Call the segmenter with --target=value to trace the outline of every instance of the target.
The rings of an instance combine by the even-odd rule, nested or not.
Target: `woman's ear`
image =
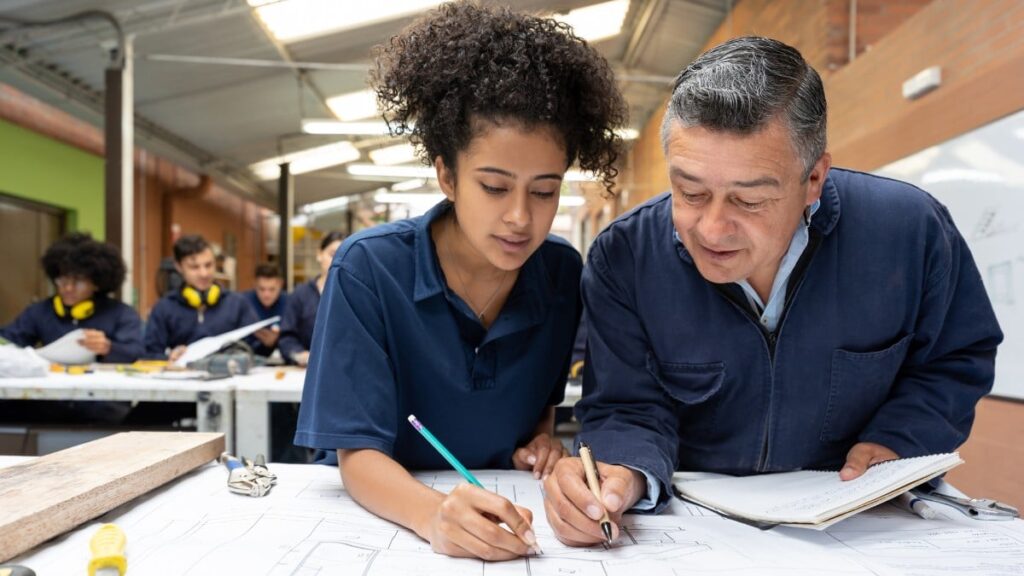
[[[439,186],[446,197],[449,201],[454,202],[455,198],[455,172],[448,168],[439,154],[435,159],[434,164]]]

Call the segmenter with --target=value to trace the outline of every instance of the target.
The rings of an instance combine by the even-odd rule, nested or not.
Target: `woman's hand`
[[[171,364],[176,361],[184,354],[188,347],[184,345],[179,345],[171,350],[168,356],[168,360]]]
[[[552,472],[557,461],[568,454],[560,441],[546,433],[536,435],[527,445],[516,450],[513,455],[513,464],[516,470],[532,470],[534,477],[538,479],[544,479]]]
[[[531,525],[533,516],[530,510],[514,505],[508,500],[494,493],[469,484],[460,484],[440,501],[427,519],[427,523],[417,532],[428,541],[435,552],[455,557],[469,557],[492,561],[510,560],[540,551]],[[509,530],[500,525],[505,524]]]
[[[103,331],[92,329],[84,329],[84,338],[77,340],[79,344],[97,355],[102,356],[109,354],[111,347],[111,342]]]

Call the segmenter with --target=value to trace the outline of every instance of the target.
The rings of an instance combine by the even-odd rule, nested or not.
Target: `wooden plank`
[[[218,457],[225,449],[224,435],[218,433],[158,432],[126,432],[113,435],[32,460],[26,463],[0,469],[0,563],[7,560],[137,497]]]

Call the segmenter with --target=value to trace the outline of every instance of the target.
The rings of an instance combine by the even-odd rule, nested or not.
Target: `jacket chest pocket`
[[[647,359],[647,370],[676,404],[676,411],[679,416],[681,426],[691,430],[706,430],[714,428],[721,389],[725,378],[725,364],[721,362],[699,363],[686,363],[660,362],[654,355],[649,353]]]
[[[820,437],[824,442],[838,442],[856,437],[864,428],[887,398],[905,358],[913,335],[909,334],[885,349],[871,352],[854,352],[838,349],[833,352],[831,366],[829,398]]]

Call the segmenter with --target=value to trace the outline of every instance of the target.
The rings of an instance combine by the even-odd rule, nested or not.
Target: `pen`
[[[937,517],[936,512],[923,500],[908,491],[901,494],[897,497],[897,501],[904,507],[924,519],[933,519]]]
[[[413,427],[425,438],[466,481],[480,488],[485,489],[476,477],[448,450],[413,414],[409,414],[408,420]],[[536,541],[530,542],[523,538],[524,542],[536,553],[541,553],[541,549]]]
[[[583,464],[588,485],[595,498],[601,503],[601,496],[599,478],[591,450],[585,442],[580,441],[579,454]],[[602,503],[602,507],[604,510],[600,523],[601,528],[609,544],[612,544],[612,534],[611,521],[607,512]]]

